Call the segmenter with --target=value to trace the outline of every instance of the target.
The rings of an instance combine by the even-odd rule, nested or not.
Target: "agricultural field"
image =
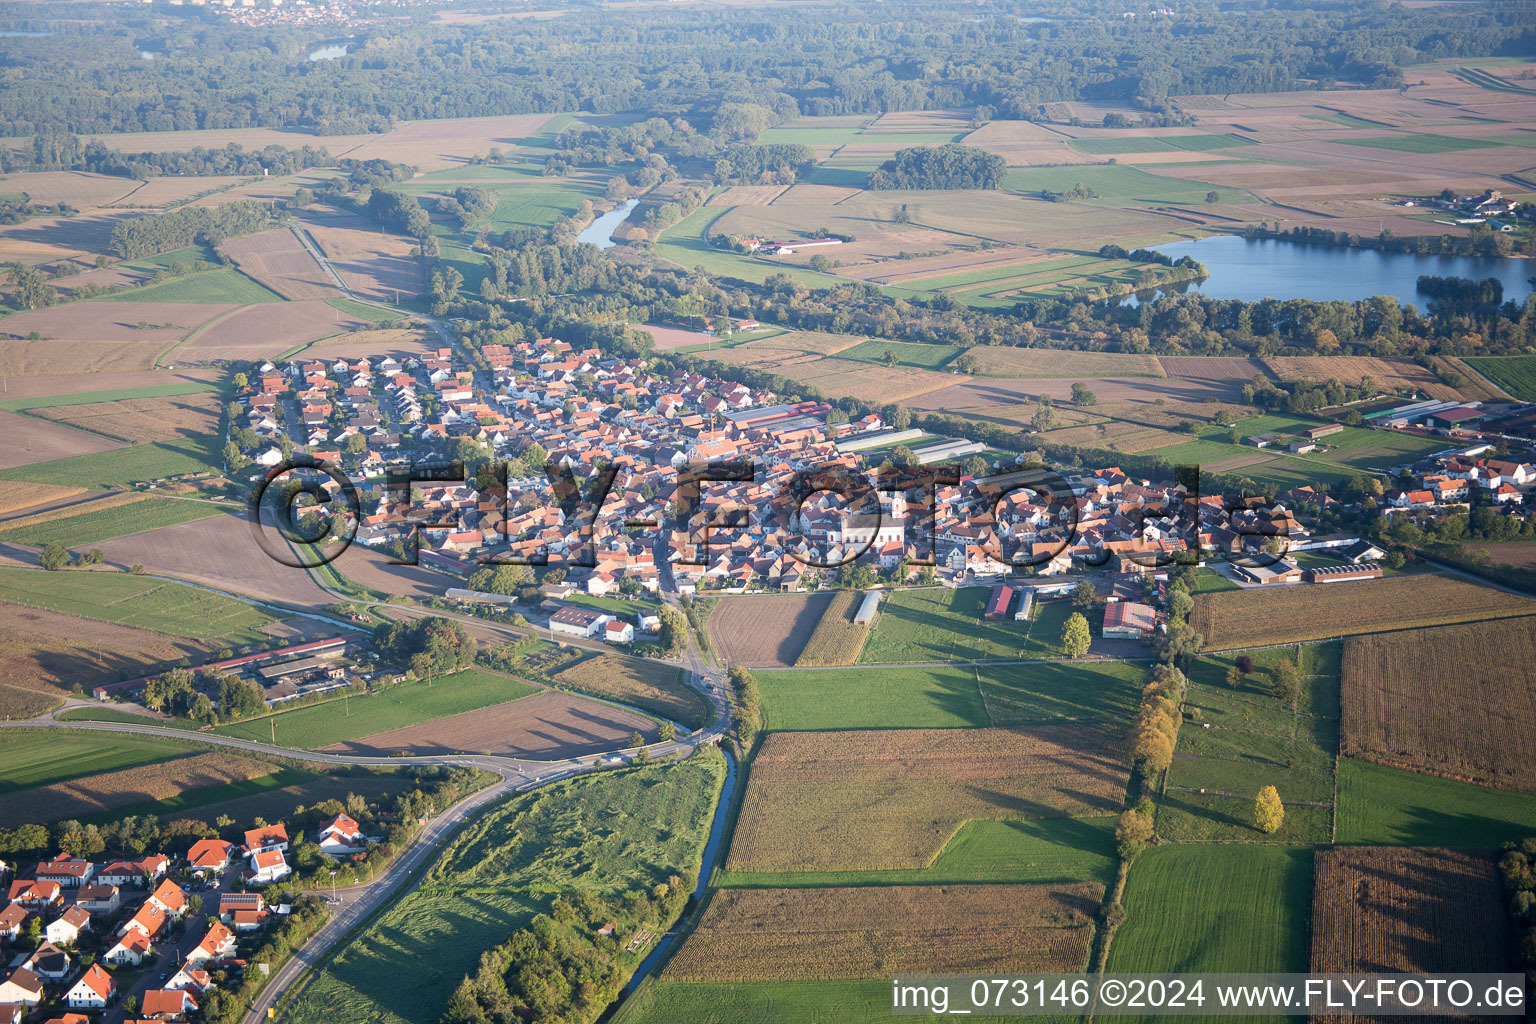
[[[174,799],[198,790],[213,789],[255,781],[278,771],[271,763],[220,752],[210,752],[137,766],[10,793],[0,798],[0,827],[11,827],[38,820],[41,807],[50,819],[83,818],[145,803]]]
[[[772,889],[723,889],[714,893],[701,920],[661,975],[671,981],[736,982],[884,977],[912,972],[1071,972],[1084,968],[1103,886],[1094,882],[1055,886],[979,885]]]
[[[278,744],[301,749],[351,749],[350,742],[420,723],[513,701],[535,692],[534,686],[485,669],[469,669],[423,681],[397,683],[367,695],[348,699],[338,708],[335,700],[218,727],[216,733],[252,740],[269,741],[275,733]],[[362,744],[371,751],[374,744]]]
[[[146,629],[138,629],[0,601],[0,676],[15,686],[55,696],[69,693],[76,685],[86,689],[101,683],[139,677],[163,664],[209,653],[204,645]]]
[[[953,384],[957,379],[964,380],[965,376],[914,367],[886,367],[837,356],[829,356],[811,362],[789,361],[777,364],[765,364],[758,367],[803,384],[818,388],[829,397],[856,396],[869,403],[900,402]]]
[[[1518,618],[1348,639],[1344,648],[1343,702],[1340,753],[1353,757],[1484,785],[1536,792],[1536,619]]]
[[[726,664],[753,667],[786,667],[795,663],[835,595],[831,593],[731,597],[719,601],[711,612],[706,624],[711,646]]]
[[[859,660],[859,664],[987,661],[1059,655],[1060,632],[1067,616],[1064,603],[1036,602],[1031,622],[1015,622],[1011,617],[994,621],[981,618],[989,592],[985,587],[957,589],[937,588],[895,591],[882,603],[880,612]]]
[[[261,599],[315,610],[335,602],[335,597],[320,589],[308,573],[297,571],[271,558],[256,540],[255,528],[243,514],[229,514],[195,520],[100,542],[107,565],[125,569],[138,562],[152,571]],[[197,502],[183,501],[179,504],[199,507]]]
[[[1117,931],[1109,953],[1108,971],[1118,973],[1186,972],[1303,972],[1308,964],[1307,920],[1312,886],[1312,853],[1309,849],[1239,845],[1167,845],[1148,850],[1133,863],[1123,899],[1126,919]],[[1185,1020],[1225,1020],[1219,1014]]]
[[[59,706],[62,701],[57,697],[32,690],[9,686],[0,686],[0,721],[21,721],[33,718],[45,713]]]
[[[1204,637],[1206,649],[1220,651],[1282,643],[1296,643],[1364,633],[1527,615],[1536,612],[1536,601],[1441,575],[1418,574],[1374,580],[1318,585],[1301,585],[1197,595],[1189,623]]]
[[[1058,883],[1088,881],[1107,883],[1114,877],[1117,861],[1113,840],[1114,816],[1078,818],[1046,818],[1034,820],[974,820],[964,823],[933,861],[922,868],[878,871],[756,872],[717,871],[712,883],[721,887],[778,888],[870,885],[932,885],[970,883]]]
[[[879,364],[883,366],[901,366],[933,370],[941,369],[961,351],[953,346],[871,339],[862,342],[853,347],[839,352],[841,358]]]
[[[0,480],[16,480],[47,484],[74,486],[85,483],[101,488],[155,480],[177,475],[209,472],[213,469],[210,452],[214,437],[204,436],[114,448],[108,451],[56,459],[0,471]]]
[[[656,724],[647,717],[610,705],[555,692],[545,691],[479,709],[445,716],[326,747],[328,751],[368,756],[390,756],[405,750],[415,756],[467,752],[556,760],[628,748],[632,733],[641,732],[650,743],[656,741]],[[435,703],[423,718],[439,710]]]
[[[472,820],[425,869],[421,883],[366,924],[293,1003],[286,1016],[298,1024],[436,1024],[452,987],[476,968],[480,955],[548,909],[554,897],[584,891],[607,897],[650,888],[673,873],[689,878],[697,874],[712,815],[726,772],[721,756],[704,754],[679,764],[658,764],[595,774],[552,785],[501,803]]]
[[[341,293],[329,276],[290,228],[283,227],[227,240],[222,247],[241,271],[286,300],[325,299],[339,297]]]
[[[837,593],[826,607],[814,629],[794,663],[796,667],[807,668],[851,665],[857,661],[871,632],[871,625],[856,623],[852,620],[865,600],[865,593],[846,589]]]
[[[235,269],[227,267],[193,273],[157,284],[151,284],[112,296],[114,301],[131,304],[216,304],[236,306],[281,302],[283,297],[260,282]]]
[[[153,578],[101,572],[65,572],[44,574],[29,570],[0,568],[0,601],[163,633],[170,636],[233,646],[258,642],[267,638],[263,628],[279,620],[277,616],[236,599]]]
[[[193,753],[200,748],[165,739],[75,730],[8,730],[0,757],[0,794],[8,794],[32,788],[65,783],[75,779],[167,761]]]
[[[1157,835],[1173,842],[1272,842],[1292,845],[1329,842],[1332,836],[1335,757],[1338,733],[1339,667],[1337,643],[1251,652],[1256,669],[1234,689],[1224,680],[1233,658],[1203,658],[1192,669],[1184,709],[1192,718],[1183,722],[1157,814]],[[1286,806],[1284,825],[1269,837],[1253,828],[1253,800],[1265,785],[1274,785]],[[1271,694],[1270,670],[1282,657],[1297,665],[1302,679],[1297,699],[1293,704]]]
[[[977,373],[991,376],[1024,378],[1083,377],[1168,377],[1156,357],[1148,355],[1034,348],[992,346],[980,345],[965,350],[977,366]]]
[[[1282,381],[1310,380],[1320,382],[1335,378],[1348,385],[1358,385],[1363,378],[1370,378],[1380,388],[1390,393],[1400,388],[1422,391],[1437,399],[1459,400],[1461,396],[1456,390],[1447,386],[1430,370],[1404,359],[1388,359],[1366,356],[1294,356],[1265,358],[1261,361],[1272,375]]]
[[[9,442],[0,455],[0,469],[7,469],[66,458],[112,451],[122,446],[115,440],[29,416],[0,410],[0,430]]]
[[[1119,811],[1128,774],[1114,750],[1119,735],[1088,727],[1024,729],[923,729],[796,733],[774,732],[766,737],[756,757],[726,866],[731,871],[765,872],[911,869],[929,865],[964,821],[1100,815]]]
[[[88,390],[59,394],[37,394],[0,401],[0,410],[17,411],[64,408],[99,403],[112,403],[134,399],[151,399],[203,395],[215,390],[210,384],[199,380],[185,379],[172,382],[96,390]]]
[[[708,699],[685,681],[683,670],[671,666],[618,654],[602,653],[583,659],[557,672],[551,679],[559,687],[618,702],[677,723],[687,729],[695,730],[709,723],[713,717],[713,707]]]
[[[1317,973],[1401,972],[1419,975],[1510,970],[1510,938],[1502,883],[1490,852],[1435,848],[1343,847],[1316,851],[1310,970]]]
[[[695,1024],[780,1024],[784,1021],[835,1021],[839,1024],[888,1024],[891,1018],[891,983],[886,979],[827,981],[784,981],[745,983],[684,983],[647,978],[614,1015],[614,1024],[676,1024],[679,1020]],[[904,1020],[933,1024],[953,1017],[915,1016]],[[1035,1018],[1030,1021],[1055,1023],[1059,1020],[1080,1020],[1084,1018]]]
[[[15,481],[0,481],[0,515],[16,513],[42,505],[54,504],[85,493],[84,488],[61,485],[46,485]]]
[[[1092,166],[1036,167],[1009,170],[1005,178],[1005,189],[1025,195],[1039,195],[1041,191],[1068,192],[1080,183],[1097,193],[1097,198],[1081,201],[1088,204],[1120,208],[1130,208],[1146,206],[1185,205],[1204,206],[1208,192],[1216,191],[1219,204],[1238,204],[1252,202],[1254,197],[1244,189],[1215,187],[1203,181],[1195,181],[1151,173],[1125,165],[1100,164]]]
[[[135,500],[100,508],[100,502],[82,505],[79,514],[59,517],[47,512],[26,518],[32,522],[25,521],[0,527],[0,541],[42,546],[55,542],[66,547],[84,546],[115,538],[225,514],[227,510],[218,505],[204,501],[157,497],[129,492]]]
[[[1491,788],[1390,768],[1350,758],[1338,759],[1337,843],[1346,844],[1439,845],[1492,847],[1536,833],[1536,796]]]
[[[1536,356],[1508,356],[1504,357],[1465,357],[1466,363],[1515,398],[1524,401],[1536,401]]]
[[[355,315],[325,301],[311,299],[267,305],[254,305],[239,309],[205,326],[172,351],[177,362],[197,361],[278,359],[321,339],[370,326],[371,319]]]

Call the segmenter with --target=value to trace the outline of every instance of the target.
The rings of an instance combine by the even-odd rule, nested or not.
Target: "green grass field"
[[[0,480],[19,480],[75,486],[93,486],[106,487],[160,479],[185,474],[207,472],[215,468],[211,453],[214,437],[200,436],[130,446],[109,451],[47,461],[0,471]]]
[[[279,295],[234,268],[225,267],[196,273],[157,284],[126,290],[106,297],[113,301],[138,302],[200,303],[242,305],[283,301]]]
[[[192,752],[198,748],[164,739],[95,732],[27,729],[7,731],[0,747],[0,794],[173,758]]]
[[[84,512],[78,515],[43,523],[0,531],[0,540],[37,546],[55,543],[68,547],[83,546],[119,537],[223,514],[229,510],[207,502],[166,498],[150,498],[146,500],[111,508]]]
[[[1536,401],[1536,356],[1509,356],[1505,357],[1466,357],[1465,361],[1476,370],[1515,398],[1525,401]]]
[[[386,309],[367,303],[342,298],[327,300],[327,304],[333,308],[354,317],[374,323],[388,322],[410,314],[408,310],[396,310]]]
[[[1124,895],[1125,920],[1113,940],[1107,970],[1117,973],[1190,972],[1302,972],[1308,967],[1308,921],[1312,878],[1312,852],[1308,849],[1221,845],[1217,846],[1161,846],[1145,852],[1133,864]],[[1214,1015],[1183,1020],[1228,1020]]]
[[[1157,813],[1157,834],[1173,842],[1239,841],[1291,844],[1328,843],[1332,834],[1335,754],[1337,750],[1340,643],[1251,651],[1256,670],[1235,690],[1226,685],[1225,676],[1237,655],[1201,658],[1190,670],[1191,685],[1185,701],[1185,712],[1199,711],[1200,718],[1183,724]],[[1267,837],[1252,826],[1252,801],[1264,785],[1274,785],[1286,804],[1285,822],[1279,832]],[[1291,659],[1303,674],[1303,685],[1294,708],[1271,694],[1269,670],[1283,657]]]
[[[364,697],[348,698],[344,704],[334,701],[218,727],[215,731],[225,735],[260,741],[270,740],[275,732],[279,745],[305,749],[316,749],[518,699],[536,692],[537,688],[504,675],[480,669],[469,669],[431,680],[396,684]]]
[[[1085,201],[1107,206],[1126,207],[1153,205],[1204,205],[1207,193],[1215,191],[1221,204],[1251,202],[1251,194],[1241,189],[1211,186],[1207,183],[1153,174],[1125,165],[1104,164],[1019,168],[1010,169],[1005,176],[1004,185],[1007,190],[1027,195],[1035,195],[1042,191],[1067,192],[1080,183],[1096,191],[1098,198]]]
[[[212,264],[217,264],[218,260],[217,254],[210,245],[199,244],[121,263],[122,268],[144,271],[152,274],[156,271],[169,268],[178,263],[189,266],[200,260]]]
[[[913,870],[779,873],[719,872],[713,882],[721,887],[816,887],[870,885],[925,885],[991,882],[1000,883],[1099,881],[1108,884],[1115,874],[1114,817],[1060,818],[1026,821],[972,821],[965,823],[928,867]]]
[[[777,273],[787,274],[793,280],[810,288],[824,289],[845,283],[843,279],[786,264],[777,264],[714,248],[706,239],[715,221],[731,208],[702,207],[660,234],[654,250],[661,257],[689,270],[702,265],[709,274],[760,283]]]
[[[1408,134],[1355,139],[1327,139],[1326,141],[1347,145],[1422,154],[1437,154],[1497,147],[1502,143],[1470,138],[1459,138],[1428,134]]]
[[[809,731],[872,728],[942,728],[979,727],[991,724],[972,669],[968,667],[938,667],[874,672],[857,668],[759,671],[755,673],[767,712],[767,727],[774,730]]]
[[[1068,144],[1079,152],[1092,155],[1110,155],[1155,152],[1177,152],[1182,151],[1201,152],[1252,145],[1251,141],[1234,135],[1216,134],[1135,138],[1118,138],[1106,137],[1074,140]]]
[[[216,390],[215,385],[194,381],[186,381],[177,383],[136,388],[120,388],[61,395],[13,399],[0,401],[0,411],[20,412],[38,408],[59,408],[77,405],[116,401],[139,398],[170,397],[199,393]]]
[[[1040,725],[1074,721],[1129,720],[1137,709],[1147,664],[1132,662],[1077,663],[1064,661],[1049,664],[981,666],[979,672],[984,703],[994,725]],[[1071,608],[1063,602],[1056,606],[1069,615]]]
[[[98,706],[92,705],[76,707],[58,713],[56,719],[60,721],[89,721],[137,724],[153,724],[158,727],[176,728],[195,732],[200,724],[182,719],[155,719],[142,714],[119,710],[109,706]]]
[[[672,873],[695,875],[725,773],[725,760],[716,753],[677,764],[659,764],[585,776],[506,801],[473,820],[424,871],[421,884],[386,910],[346,944],[292,1006],[285,1019],[298,1024],[436,1024],[455,985],[475,970],[481,953],[506,940],[561,893],[584,890],[608,897],[649,888]]]
[[[0,600],[161,632],[171,635],[231,646],[261,642],[271,638],[260,630],[280,617],[233,598],[168,581],[109,572],[64,571],[55,573],[0,568]]]
[[[1070,610],[1066,602],[1036,603],[1033,622],[1023,623],[1008,617],[994,622],[981,619],[990,588],[977,587],[954,590],[940,588],[894,592],[886,601],[858,664],[892,664],[938,662],[961,662],[1059,656],[1061,629]]]
[[[1496,846],[1505,841],[1536,834],[1536,795],[1484,787],[1385,767],[1348,758],[1340,758],[1337,843],[1346,844],[1382,844],[1468,846]]]

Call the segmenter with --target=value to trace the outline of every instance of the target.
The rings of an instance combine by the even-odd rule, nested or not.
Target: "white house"
[[[329,855],[336,856],[359,852],[365,848],[366,841],[357,822],[345,814],[340,814],[321,826],[317,838],[321,851]]]
[[[112,998],[115,991],[115,982],[99,964],[93,964],[67,993],[66,1002],[73,1009],[104,1009]]]
[[[251,869],[248,880],[253,884],[262,885],[277,882],[291,874],[291,869],[287,863],[281,850],[274,849],[251,854],[250,860]]]
[[[115,965],[131,964],[137,967],[151,954],[152,946],[149,937],[139,930],[130,930],[102,957],[107,963]]]
[[[605,638],[608,642],[628,644],[634,642],[635,632],[633,624],[625,620],[615,619],[605,623]]]
[[[78,940],[81,932],[90,930],[90,913],[76,905],[68,908],[58,919],[46,926],[44,934],[48,942],[58,945],[72,944]]]
[[[12,1004],[26,1006],[36,1006],[42,1002],[44,991],[43,982],[34,973],[24,968],[17,968],[0,985],[0,1004]]]

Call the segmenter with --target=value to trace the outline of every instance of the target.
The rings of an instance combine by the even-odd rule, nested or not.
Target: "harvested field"
[[[1234,382],[1239,386],[1252,380],[1255,375],[1269,376],[1262,360],[1246,357],[1162,356],[1157,358],[1165,375],[1174,378],[1214,382]]]
[[[1536,614],[1536,601],[1442,575],[1417,575],[1317,585],[1302,585],[1197,594],[1190,625],[1205,638],[1205,649],[1215,651],[1314,640],[1365,633]]]
[[[1480,372],[1465,360],[1456,357],[1436,356],[1431,359],[1437,369],[1457,374],[1462,378],[1462,382],[1456,389],[1466,400],[1503,401],[1511,397],[1499,384]]]
[[[871,632],[871,626],[853,623],[853,619],[864,599],[864,593],[857,591],[839,591],[829,604],[794,664],[798,667],[820,667],[850,665],[857,661]]]
[[[976,363],[980,374],[1003,377],[1046,378],[1068,375],[1075,377],[1164,377],[1165,373],[1157,357],[1148,355],[1035,348],[1019,348],[979,345],[965,351]]]
[[[1090,727],[1070,728],[862,731],[769,734],[757,755],[726,867],[734,871],[882,870],[923,867],[931,863],[961,824],[974,818],[991,820],[1115,813],[1120,809],[1128,773],[1115,752],[1118,737]]]
[[[1510,969],[1510,941],[1501,883],[1492,856],[1484,852],[1431,848],[1375,847],[1334,847],[1315,851],[1315,883],[1312,900],[1310,968],[1317,973],[1421,973],[1492,972]],[[1352,1017],[1354,1021],[1383,1019]]]
[[[0,337],[0,375],[12,379],[23,379],[28,376],[67,373],[82,376],[121,372],[127,377],[151,370],[159,353],[166,349],[167,344],[150,341],[111,341],[95,342],[72,340],[64,344],[53,340],[21,340]],[[4,329],[5,321],[0,321],[0,330]]]
[[[0,451],[0,470],[79,455],[108,451],[122,446],[118,442],[91,433],[8,411],[0,411],[0,435],[6,438],[7,443]]]
[[[411,164],[426,172],[462,166],[473,156],[486,156],[493,147],[505,149],[536,133],[552,116],[548,114],[530,114],[431,120],[404,124],[380,136],[373,136],[345,153],[347,157],[360,160],[385,159]]]
[[[0,514],[12,513],[36,506],[60,501],[84,493],[84,488],[50,484],[37,484],[21,481],[0,481]]]
[[[959,275],[986,273],[997,270],[1050,259],[1063,254],[1026,247],[1009,246],[981,249],[963,249],[938,255],[904,259],[898,258],[840,269],[840,274],[851,278],[889,284],[912,284],[923,287],[929,282]]]
[[[434,354],[442,347],[441,339],[429,330],[421,328],[391,328],[387,329],[354,331],[318,341],[304,348],[302,354],[305,358],[354,360],[358,358],[389,355],[399,359],[407,357]]]
[[[770,338],[747,342],[740,347],[747,350],[782,351],[805,354],[832,355],[857,346],[868,340],[863,336],[799,330],[791,330]]]
[[[632,733],[639,730],[650,741],[656,740],[656,724],[640,714],[560,693],[547,691],[510,702],[330,746],[322,749],[361,756],[390,756],[402,751],[421,756],[468,752],[549,760],[557,760],[626,748]]]
[[[965,380],[965,376],[903,367],[887,367],[834,357],[827,357],[811,362],[790,362],[760,367],[801,383],[818,388],[829,397],[856,396],[869,403],[901,402],[953,385],[956,380]]]
[[[369,325],[364,321],[317,299],[245,307],[207,326],[174,351],[176,361],[246,360],[273,359],[316,340]]]
[[[722,599],[710,614],[707,625],[711,645],[725,664],[753,667],[780,668],[793,665],[835,596],[831,593],[815,593],[733,597]]]
[[[149,570],[260,599],[281,602],[303,608],[320,608],[337,600],[319,587],[305,570],[280,563],[269,556],[256,539],[254,526],[242,515],[221,515],[100,542],[97,546],[103,550],[108,565],[125,568],[137,562],[146,566]]]
[[[715,892],[701,921],[663,973],[666,980],[731,982],[888,977],[914,972],[1074,972],[1084,969],[1093,932],[1092,921],[1104,891],[1098,882],[1064,885],[889,886],[810,889],[723,889]]]
[[[19,224],[0,226],[0,261],[34,264],[65,259],[90,259],[110,252],[110,233],[118,215],[82,215],[84,216],[35,218]]]
[[[1103,158],[1082,153],[1069,146],[1069,137],[1049,127],[1021,121],[995,120],[970,133],[964,140],[965,145],[986,150],[1001,155],[1009,166],[1027,166],[1101,163]]]
[[[0,685],[0,720],[11,721],[23,721],[45,713],[61,705],[62,701],[58,696],[16,687]]]
[[[721,207],[750,206],[768,205],[788,191],[791,186],[779,185],[748,185],[744,186],[732,186],[710,197],[705,205]]]
[[[149,630],[91,620],[49,610],[0,602],[0,676],[15,686],[47,693],[67,694],[75,684],[85,687],[140,676],[160,665],[187,657],[202,657],[209,650],[196,642]]]
[[[1340,753],[1388,765],[1486,785],[1536,792],[1536,619],[1519,618],[1349,639],[1344,648]]]
[[[140,804],[179,797],[189,792],[253,780],[276,773],[279,769],[274,764],[224,753],[207,753],[90,776],[72,781],[0,795],[0,827],[11,827],[38,820],[38,808],[44,807],[50,820],[78,818]]]
[[[129,443],[170,440],[176,438],[206,437],[218,429],[221,416],[221,397],[214,391],[177,396],[129,399],[34,410],[32,414],[72,427]],[[53,457],[83,452],[65,452]],[[1,458],[0,468],[9,468]]]
[[[306,299],[322,299],[342,296],[341,292],[291,230],[283,227],[227,240],[222,246],[241,271],[290,301]]]
[[[142,388],[172,386],[182,387],[224,377],[223,371],[216,369],[180,369],[114,373],[109,376],[82,372],[55,372],[47,374],[5,378],[0,386],[6,400],[31,399],[58,396],[69,396],[112,389]],[[0,352],[4,351],[5,342],[0,342]]]
[[[40,171],[0,174],[0,193],[24,193],[32,203],[48,205],[67,203],[78,210],[85,210],[109,204],[133,191],[143,183],[135,179],[77,171]]]
[[[21,339],[36,331],[53,351],[52,365],[45,371],[54,374],[69,372],[68,366],[79,361],[69,352],[80,342],[120,345],[124,343],[153,342],[164,348],[182,339],[199,326],[232,308],[226,304],[133,302],[107,299],[98,301],[76,302],[43,309],[13,313],[0,319],[0,335]],[[76,373],[98,368],[88,365]]]
[[[1437,399],[1458,400],[1462,397],[1457,390],[1442,383],[1437,376],[1427,369],[1409,361],[1360,356],[1320,356],[1316,357],[1273,357],[1262,360],[1266,367],[1281,381],[1292,381],[1306,379],[1321,382],[1335,377],[1349,385],[1357,385],[1363,377],[1371,377],[1379,387],[1389,391],[1402,387],[1420,390]]]
[[[169,175],[155,177],[141,183],[126,195],[106,205],[113,208],[134,209],[164,209],[202,197],[216,194],[257,179],[238,176],[184,176]]]
[[[231,128],[160,132],[107,133],[80,137],[82,142],[99,141],[113,149],[129,153],[185,150],[200,146],[211,149],[222,149],[234,142],[248,151],[259,150],[272,145],[295,149],[306,145],[325,148],[332,156],[339,156],[362,143],[381,136],[370,134],[319,136],[304,131],[262,128]]]
[[[560,670],[552,679],[556,685],[628,705],[680,724],[691,730],[699,728],[713,719],[713,706],[704,695],[685,682],[683,670],[671,666],[618,654],[600,653]]]
[[[458,578],[417,565],[394,565],[384,553],[354,544],[328,565],[346,579],[361,586],[391,595],[418,598],[442,597],[447,588],[461,585]]]
[[[392,302],[400,296],[416,295],[425,290],[420,261],[409,255],[416,242],[401,236],[382,232],[357,216],[336,211],[306,210],[300,224],[351,290],[361,298]]]

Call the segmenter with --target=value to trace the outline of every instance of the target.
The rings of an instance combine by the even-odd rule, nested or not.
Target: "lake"
[[[585,229],[579,233],[577,241],[592,244],[602,248],[608,248],[615,244],[611,234],[626,219],[639,200],[631,199],[621,206],[599,216]]]
[[[1173,287],[1175,293],[1196,290],[1215,298],[1257,301],[1266,298],[1328,300],[1356,300],[1382,295],[1423,308],[1427,300],[1416,291],[1419,275],[1454,276],[1481,279],[1495,276],[1503,283],[1505,300],[1522,301],[1531,290],[1529,278],[1536,274],[1536,260],[1511,258],[1451,257],[1381,252],[1371,249],[1313,247],[1271,239],[1251,241],[1237,235],[1223,235],[1156,246],[1157,250],[1175,258],[1189,255],[1203,264],[1210,275],[1203,281]]]

